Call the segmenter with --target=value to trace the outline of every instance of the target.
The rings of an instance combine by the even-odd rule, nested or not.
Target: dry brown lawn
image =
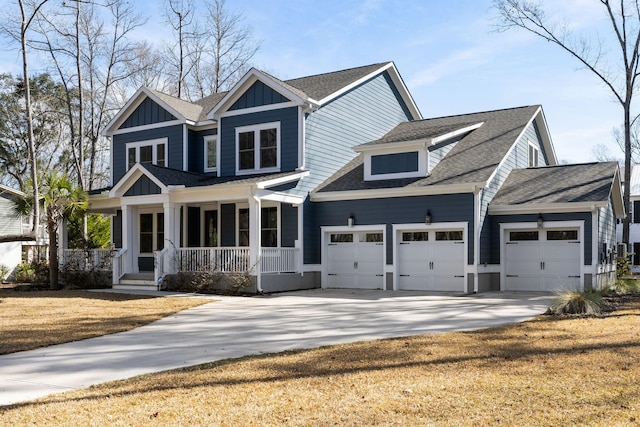
[[[640,302],[631,302],[603,318],[563,318],[542,316],[525,323],[472,332],[439,334],[360,343],[219,362],[182,370],[144,376],[53,396],[43,399],[0,409],[0,425],[92,425],[161,426],[184,425],[231,426],[481,426],[502,425],[525,426],[623,426],[640,424]]]
[[[185,309],[212,301],[207,299],[177,297],[157,298],[104,292],[72,291],[35,291],[19,292],[12,289],[0,289],[0,355],[100,336],[133,329]]]

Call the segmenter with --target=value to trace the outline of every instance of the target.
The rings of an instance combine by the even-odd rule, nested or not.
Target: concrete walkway
[[[477,329],[526,320],[545,311],[553,296],[529,293],[488,293],[466,296],[404,292],[349,290],[312,290],[253,297],[220,297],[218,301],[184,311],[131,331],[24,352],[0,356],[0,405],[5,405],[104,382],[223,359],[364,340],[442,332]]]

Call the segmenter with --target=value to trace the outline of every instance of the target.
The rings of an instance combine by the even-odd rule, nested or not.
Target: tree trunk
[[[58,255],[57,226],[56,222],[48,219],[47,223],[47,227],[49,240],[49,277],[50,289],[55,290],[60,289],[58,278],[59,274]]]

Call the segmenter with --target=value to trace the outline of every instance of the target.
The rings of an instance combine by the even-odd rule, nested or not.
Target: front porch
[[[250,258],[250,247],[232,247],[228,248],[210,247],[199,247],[195,248],[177,248],[172,252],[166,248],[153,253],[153,271],[126,272],[125,264],[127,249],[114,250],[104,249],[62,249],[60,260],[60,266],[71,265],[75,268],[87,270],[112,270],[113,288],[159,289],[163,280],[167,275],[179,273],[200,273],[249,274],[253,276],[260,276],[267,274],[300,273],[299,260],[300,252],[298,248],[281,248],[265,247],[260,250],[257,263],[251,265]]]

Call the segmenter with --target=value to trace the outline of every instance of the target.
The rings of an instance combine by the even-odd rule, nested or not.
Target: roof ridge
[[[467,113],[455,114],[446,116],[442,116],[426,118],[420,120],[412,121],[413,122],[425,121],[442,119],[459,117],[477,115],[491,113],[501,112],[505,111],[522,109],[534,107],[540,107],[540,104],[536,104],[532,105],[525,105],[523,106],[506,108],[490,110],[474,112],[472,113]]]
[[[580,166],[603,165],[616,164],[619,162],[613,161],[607,161],[603,162],[599,161],[590,161],[592,162],[572,163],[561,164],[551,165],[542,165],[534,167],[521,168],[517,168],[517,170],[522,170],[543,169],[557,168],[564,167]]]
[[[307,75],[281,81],[287,83],[294,80],[298,80],[306,78],[316,77],[334,74],[349,71],[370,67],[377,65],[382,66],[393,62],[391,61],[385,61],[387,62],[376,63],[343,69],[329,72]]]

